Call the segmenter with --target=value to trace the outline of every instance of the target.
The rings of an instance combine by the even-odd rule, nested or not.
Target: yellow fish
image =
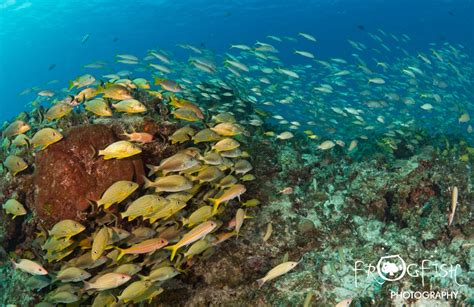
[[[73,220],[70,220],[66,219],[68,220],[63,220],[55,224],[51,230],[49,231],[49,235],[56,239],[65,238],[68,240],[72,237],[80,233],[85,230],[85,226],[84,226],[80,223]]]
[[[211,247],[213,245],[206,239],[201,239],[192,244],[189,249],[185,252],[183,256],[186,258],[190,258],[194,256],[198,255],[205,251],[207,249]]]
[[[30,139],[24,134],[19,134],[13,139],[12,144],[18,147],[23,146],[28,146],[30,142]]]
[[[188,126],[185,126],[175,131],[169,138],[170,139],[172,144],[181,143],[185,142],[190,140],[195,134],[196,133],[194,129]]]
[[[27,213],[26,209],[24,207],[21,203],[14,199],[8,199],[2,206],[2,207],[8,214],[12,214],[14,219],[18,216],[26,215]]]
[[[108,117],[113,115],[112,111],[105,100],[102,98],[98,98],[85,102],[85,109],[93,113],[98,116]]]
[[[242,202],[242,206],[247,207],[253,207],[258,205],[262,203],[257,199],[251,199],[247,201],[243,203]]]
[[[100,200],[96,201],[98,206],[104,206],[105,209],[107,209],[114,204],[122,202],[124,200],[134,192],[139,186],[137,183],[130,181],[118,181],[113,184],[105,191]]]
[[[3,163],[5,167],[9,170],[12,175],[13,176],[29,167],[28,166],[28,164],[20,157],[13,155],[9,155],[5,160]]]
[[[91,99],[98,95],[100,93],[97,89],[93,88],[86,88],[82,90],[79,93],[74,96],[74,100],[78,101],[79,102],[83,102],[83,101]]]
[[[112,105],[112,107],[116,109],[118,112],[131,113],[142,113],[147,111],[147,109],[145,105],[139,101],[135,99],[126,99],[128,100],[123,100],[117,103]]]
[[[210,129],[206,129],[208,128],[204,129],[195,134],[192,139],[194,142],[196,144],[204,142],[210,142],[217,141],[221,140],[222,137],[218,134]]]
[[[150,288],[153,284],[153,282],[148,280],[139,280],[141,281],[136,281],[127,286],[121,293],[117,298],[119,301],[123,301],[125,304],[132,300],[139,298],[141,296],[146,293],[148,288]]]
[[[93,245],[92,243],[91,256],[92,260],[95,261],[102,256],[103,252],[104,252],[106,247],[109,240],[109,231],[107,227],[102,227],[97,233],[94,238]]]
[[[146,280],[149,280],[153,282],[160,281],[164,281],[170,279],[179,274],[181,273],[174,268],[175,267],[169,266],[165,266],[153,270],[150,272],[148,276],[142,277]]]
[[[141,254],[150,253],[162,248],[168,244],[168,240],[161,238],[154,238],[152,239],[146,240],[130,247],[125,249],[117,248],[118,251],[119,249],[119,254],[117,258],[117,261],[121,259],[124,255],[129,254]]]
[[[59,239],[53,238],[55,237],[51,237],[41,246],[42,250],[46,250],[48,253],[52,253],[61,251],[67,248],[72,245],[74,241],[63,238]]]
[[[222,177],[223,177],[224,174],[218,167],[214,166],[207,166],[199,172],[196,176],[192,176],[192,180],[194,181],[198,181],[201,183],[208,182],[212,182]]]
[[[59,119],[69,114],[73,109],[74,108],[70,105],[65,103],[58,103],[53,106],[46,112],[45,117],[48,121],[51,121]]]
[[[220,123],[215,126],[211,128],[210,129],[222,136],[229,137],[239,135],[243,133],[243,129],[241,127],[234,123]]]
[[[131,276],[129,275],[117,273],[107,273],[96,279],[94,283],[84,281],[84,291],[90,290],[91,289],[95,289],[101,291],[116,288],[124,284],[130,280]]]
[[[91,277],[91,274],[86,271],[83,269],[78,268],[74,267],[68,267],[59,271],[55,279],[65,283],[68,282],[77,282],[82,281]]]
[[[188,218],[183,218],[182,220],[183,226],[186,225],[189,227],[193,227],[195,225],[203,222],[207,220],[213,216],[212,211],[212,207],[210,206],[202,206],[191,214]]]
[[[186,246],[196,241],[201,239],[214,230],[217,226],[216,222],[212,221],[207,221],[200,224],[187,233],[174,245],[164,248],[170,250],[171,250],[171,255],[170,260],[172,261],[174,258],[178,249],[182,247]]]
[[[285,262],[278,265],[272,269],[262,278],[257,280],[259,287],[262,287],[264,283],[285,274],[294,268],[299,263],[297,262]]]
[[[470,121],[470,117],[468,113],[463,113],[459,118],[459,123],[465,123]]]
[[[150,170],[149,176],[161,170],[164,175],[170,172],[180,172],[186,170],[195,166],[199,164],[199,161],[192,156],[185,153],[180,152],[166,159],[162,160],[159,166],[147,165]]]
[[[141,78],[137,78],[131,81],[139,88],[142,89],[150,89],[150,84],[147,79]]]
[[[46,148],[50,145],[55,143],[59,141],[63,138],[62,134],[56,130],[52,128],[43,128],[36,133],[31,140],[31,142],[35,148],[40,146],[40,150],[44,150]]]
[[[16,135],[25,133],[31,129],[30,125],[20,120],[17,120],[13,122],[2,132],[3,137],[7,137],[8,138]]]
[[[129,91],[126,87],[119,84],[106,84],[105,87],[100,87],[97,91],[103,94],[103,98],[109,98],[117,100],[120,100],[133,99]]]
[[[224,192],[219,198],[211,198],[207,199],[213,204],[213,214],[217,213],[217,211],[218,207],[221,203],[226,202],[235,198],[238,197],[246,192],[246,188],[244,185],[240,184],[235,184],[230,187],[226,190]]]
[[[144,178],[145,182],[144,187],[146,189],[152,187],[154,187],[157,192],[180,192],[186,190],[191,189],[193,185],[191,181],[185,177],[180,175],[167,175],[169,176],[160,177],[153,182],[146,178]]]
[[[137,199],[130,204],[125,212],[122,212],[121,215],[122,219],[128,217],[129,222],[133,220],[138,217],[148,215],[154,212],[167,205],[168,201],[166,199],[154,194],[145,195]]]
[[[191,110],[200,120],[204,119],[204,115],[200,108],[196,105],[186,100],[178,98],[174,96],[171,96],[170,104],[175,107],[178,108]]]
[[[237,141],[231,138],[226,138],[219,141],[214,145],[211,148],[217,152],[228,151],[238,148],[241,145]]]
[[[99,151],[98,156],[104,155],[104,160],[113,159],[121,159],[136,155],[141,153],[141,149],[139,147],[128,141],[118,141],[108,146],[104,149]]]
[[[178,108],[180,109],[175,109],[175,110],[171,112],[174,116],[175,118],[191,122],[196,122],[200,120],[200,119],[196,113],[192,110],[183,108]]]
[[[149,219],[149,220],[152,225],[156,221],[163,218],[163,219],[167,219],[169,218],[178,212],[185,207],[186,207],[186,203],[182,201],[173,199],[171,199],[165,207],[161,208],[157,211],[145,217],[144,219]]]
[[[235,123],[236,121],[235,116],[228,112],[223,112],[213,116],[212,119],[219,123],[223,123],[226,122],[231,123]]]

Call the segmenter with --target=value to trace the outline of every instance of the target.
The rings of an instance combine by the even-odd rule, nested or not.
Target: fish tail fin
[[[175,95],[171,95],[170,98],[170,105],[173,105],[171,106],[177,107],[178,101],[178,100]]]
[[[130,138],[131,134],[126,132],[125,130],[124,132],[120,134],[120,136],[124,136],[128,138]]]
[[[12,263],[13,269],[16,269],[18,264],[13,260],[14,259],[9,258],[10,262]]]
[[[52,274],[50,271],[49,276],[51,276],[51,283],[55,283],[59,281],[59,279],[57,279],[57,274]]]
[[[148,189],[148,188],[152,187],[153,183],[151,180],[150,180],[145,176],[142,177],[144,181],[144,189]]]
[[[212,214],[215,215],[217,212],[218,207],[220,203],[218,199],[214,198],[208,198],[208,199],[211,203],[213,206]]]
[[[84,281],[83,280],[84,286],[83,290],[86,291],[90,289],[92,289],[92,284],[90,282]]]
[[[119,253],[117,257],[117,261],[118,261],[125,255],[125,251],[123,249],[116,247],[114,248],[116,249],[120,252]]]
[[[173,245],[165,247],[166,250],[170,250],[171,252],[170,260],[172,261],[176,255],[176,253],[178,249],[176,244],[174,245]]]
[[[188,219],[184,217],[182,217],[181,220],[182,225],[184,226],[189,224],[189,219]]]
[[[154,85],[158,85],[162,83],[161,82],[164,80],[162,78],[156,77],[154,79]]]
[[[154,174],[159,170],[157,168],[159,167],[150,164],[146,164],[146,167],[149,168],[150,172],[149,170],[148,176],[152,176]]]
[[[99,150],[98,152],[98,156],[104,155],[105,157],[105,153],[104,150]]]
[[[75,85],[74,86],[74,81],[69,81],[69,86],[68,90],[71,90]]]
[[[266,281],[266,279],[264,278],[259,279],[257,281],[257,283],[259,287],[260,289]]]

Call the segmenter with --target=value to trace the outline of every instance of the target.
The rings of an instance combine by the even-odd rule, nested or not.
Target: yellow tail
[[[213,205],[212,215],[215,215],[217,213],[218,207],[220,204],[220,203],[219,199],[211,198],[208,199]]]
[[[126,254],[124,250],[120,248],[116,247],[115,248],[119,251],[119,255],[118,255],[116,260],[117,262],[120,261],[121,258]]]
[[[142,177],[144,181],[144,189],[147,189],[153,186],[153,182],[146,177],[147,176],[142,176]]]
[[[154,85],[158,85],[162,83],[164,80],[163,78],[155,77],[154,81]]]
[[[166,250],[171,250],[171,254],[170,259],[172,261],[176,255],[178,248],[177,244],[174,245],[165,247]]]

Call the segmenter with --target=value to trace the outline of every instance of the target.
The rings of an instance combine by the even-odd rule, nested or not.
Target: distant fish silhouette
[[[82,39],[81,42],[81,44],[83,44],[87,42],[90,37],[90,36],[89,32],[88,34],[85,34]]]
[[[120,39],[118,37],[114,37],[113,40],[114,43],[118,41]]]
[[[363,25],[359,25],[356,27],[360,30],[365,31],[365,26]]]
[[[454,13],[452,11],[448,11],[448,13],[450,16],[454,16]]]
[[[53,70],[56,66],[56,64],[51,64],[48,69],[49,71]]]

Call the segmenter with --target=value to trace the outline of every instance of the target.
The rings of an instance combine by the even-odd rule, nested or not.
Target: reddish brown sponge
[[[63,219],[72,219],[81,220],[83,215],[80,214],[89,207],[91,201],[99,200],[104,191],[113,183],[120,180],[129,180],[141,183],[144,172],[143,162],[139,155],[130,158],[106,160],[97,156],[97,152],[112,143],[118,140],[112,130],[104,125],[87,125],[72,128],[66,132],[63,140],[37,153],[35,161],[36,169],[34,175],[35,197],[35,210],[39,217],[45,225],[49,226]]]

